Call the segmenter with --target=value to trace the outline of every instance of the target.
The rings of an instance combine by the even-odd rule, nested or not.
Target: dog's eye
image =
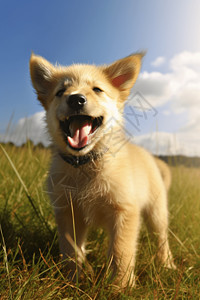
[[[100,88],[96,87],[95,88],[94,86],[93,91],[97,93],[103,92]]]
[[[64,93],[66,89],[64,88],[60,90],[56,93],[57,98],[58,97],[62,97],[62,96]]]

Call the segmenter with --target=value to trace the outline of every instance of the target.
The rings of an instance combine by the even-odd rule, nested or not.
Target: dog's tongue
[[[72,137],[68,136],[67,138],[70,146],[77,149],[82,148],[87,145],[89,139],[89,135],[92,129],[92,124],[90,120],[77,120],[75,119],[70,123],[69,128],[71,136]]]

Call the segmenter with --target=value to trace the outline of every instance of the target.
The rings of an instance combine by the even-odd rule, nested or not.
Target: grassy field
[[[100,229],[96,231],[91,228],[87,246],[88,252],[87,259],[94,271],[93,277],[86,270],[81,281],[76,283],[69,282],[64,274],[60,261],[56,228],[52,210],[45,192],[45,182],[50,156],[50,149],[34,148],[29,144],[22,148],[17,148],[10,145],[0,146],[0,241],[1,245],[0,252],[0,299],[141,299],[200,299],[200,169],[177,166],[172,168],[173,182],[169,195],[170,227],[169,238],[171,247],[177,267],[176,271],[157,268],[154,263],[155,247],[150,242],[146,227],[142,227],[138,249],[136,268],[136,287],[132,290],[127,290],[117,295],[109,279],[109,274],[106,262],[106,252],[107,238],[104,232]]]

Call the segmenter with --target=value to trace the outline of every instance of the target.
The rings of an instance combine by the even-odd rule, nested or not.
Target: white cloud
[[[164,74],[160,72],[142,72],[133,90],[132,95],[138,90],[150,104],[155,108],[167,104],[167,110],[164,110],[164,113],[169,119],[170,124],[173,123],[172,115],[178,115],[184,112],[187,117],[183,122],[182,128],[177,132],[173,134],[164,132],[156,133],[155,132],[150,135],[142,135],[134,138],[136,142],[143,145],[153,153],[168,154],[178,154],[182,153],[188,155],[200,155],[200,111],[199,107],[200,101],[200,52],[195,53],[183,52],[174,56],[168,63],[170,68],[168,73]],[[27,118],[20,119],[13,130],[5,135],[0,137],[2,141],[11,141],[19,145],[25,142],[27,138],[32,139],[36,145],[39,141],[45,145],[49,145],[49,139],[46,133],[44,124],[45,112],[40,112]]]
[[[198,73],[200,70],[200,52],[191,52],[185,51],[176,55],[171,59],[170,63],[170,67],[174,70],[179,70],[184,68],[188,68],[194,70],[196,70]]]
[[[174,133],[160,132],[153,132],[153,133],[146,135],[136,136],[133,141],[137,144],[142,146],[152,153],[158,155],[176,155],[180,154],[188,156],[200,156],[200,137],[193,133],[187,132],[189,133],[181,132]]]
[[[138,144],[142,146],[154,154],[167,155],[171,155],[182,154],[192,156],[200,155],[200,135],[196,135],[197,125],[200,132],[200,124],[196,121],[192,121],[189,126],[184,128],[179,132],[175,134],[171,133],[163,132],[153,132],[149,134],[142,135],[133,137],[133,142]],[[49,137],[46,131],[44,119],[45,119],[45,112],[43,111],[35,114],[29,117],[20,119],[15,127],[8,133],[4,136],[0,137],[1,141],[6,142],[10,141],[18,145],[25,143],[27,139],[31,139],[35,144],[42,142],[45,146],[49,146]]]
[[[164,74],[160,72],[143,72],[140,76],[133,90],[133,91],[140,91],[146,99],[150,102],[152,106],[159,106],[163,105],[167,103],[171,103],[171,108],[172,112],[177,114],[181,112],[186,112],[188,116],[188,120],[193,119],[200,118],[200,112],[199,108],[200,98],[200,52],[194,53],[187,52],[183,52],[179,54],[174,56],[169,62],[170,72]]]
[[[146,72],[141,73],[138,80],[135,85],[134,90],[140,91],[147,99],[153,105],[157,106],[162,105],[169,101],[173,101],[179,107],[186,105],[186,106],[191,108],[194,104],[199,103],[200,75],[200,52],[194,53],[187,52],[183,52],[179,54],[174,56],[169,62],[170,71],[164,74],[160,72]]]
[[[154,106],[158,106],[163,104],[167,102],[172,95],[171,78],[171,74],[163,74],[159,72],[151,72],[151,73],[145,71],[145,72],[141,73],[133,89],[133,92],[138,91],[142,93],[142,94],[147,100],[149,102]]]
[[[176,140],[174,135],[170,133],[162,132],[153,132],[153,133],[146,135],[139,136],[135,137],[135,142],[140,145],[141,145],[152,153],[156,154],[167,155],[174,155],[178,153],[180,149],[180,145]]]
[[[45,113],[46,112],[42,111],[28,117],[20,119],[17,124],[12,127],[6,134],[0,136],[0,140],[3,142],[12,142],[17,145],[21,145],[27,141],[27,139],[33,140],[34,144],[42,143],[46,146],[50,145],[49,144],[49,137],[46,131],[45,124]]]
[[[163,113],[161,114],[168,116],[170,115],[170,111],[169,110],[165,110],[161,112]]]
[[[168,116],[170,124],[173,120],[170,115],[170,113],[177,116],[184,113],[186,117],[183,121],[183,126],[176,134],[166,133],[154,134],[150,136],[144,135],[136,138],[136,141],[143,145],[155,154],[159,148],[160,153],[167,153],[169,148],[171,153],[182,153],[186,155],[196,155],[200,156],[200,111],[199,107],[200,103],[200,52],[192,53],[185,51],[176,55],[168,62],[169,68],[169,72],[164,74],[160,72],[142,72],[132,92],[132,96],[136,91],[140,92],[149,103],[154,107],[167,105],[168,109],[163,111],[164,115]],[[153,63],[158,63],[163,61],[159,56]],[[159,147],[155,148],[158,143],[159,143]]]
[[[154,67],[158,67],[164,64],[166,60],[165,57],[161,56],[158,57],[150,64]]]

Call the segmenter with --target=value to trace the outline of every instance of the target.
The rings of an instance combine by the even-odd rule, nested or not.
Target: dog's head
[[[30,70],[32,82],[41,103],[45,109],[48,129],[53,140],[57,147],[64,153],[79,156],[86,154],[99,145],[105,135],[109,133],[110,124],[114,125],[121,124],[122,116],[122,104],[127,98],[133,85],[135,82],[139,73],[143,54],[138,53],[117,61],[110,65],[103,66],[85,65],[78,64],[67,67],[54,66],[42,57],[32,54],[30,61]]]

